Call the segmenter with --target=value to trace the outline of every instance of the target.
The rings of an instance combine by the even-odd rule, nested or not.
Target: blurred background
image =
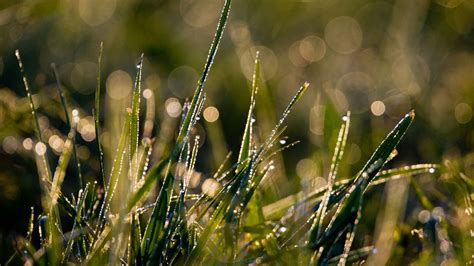
[[[202,118],[196,129],[202,144],[197,166],[196,187],[204,184],[231,150],[231,160],[236,160],[250,100],[250,87],[256,50],[260,52],[262,75],[255,116],[257,141],[264,140],[297,89],[305,80],[311,83],[310,88],[288,119],[288,128],[281,143],[301,142],[276,157],[278,171],[264,187],[269,191],[263,199],[268,203],[299,191],[307,192],[325,183],[341,118],[349,109],[352,113],[352,124],[340,179],[357,173],[383,138],[399,119],[412,109],[416,109],[416,120],[399,147],[398,155],[388,166],[398,166],[420,163],[442,163],[447,160],[469,177],[474,175],[474,2],[461,0],[412,1],[326,0],[240,0],[234,2],[225,34],[205,88],[207,99]],[[140,53],[145,54],[142,103],[143,116],[152,117],[155,126],[151,131],[156,140],[152,163],[166,153],[174,137],[184,100],[191,98],[205,61],[224,0],[135,1],[95,0],[32,0],[28,1],[2,0],[0,4],[0,177],[0,249],[5,251],[16,234],[25,234],[31,206],[39,210],[40,194],[33,150],[37,148],[31,113],[14,51],[19,48],[38,110],[43,137],[47,144],[51,167],[55,167],[68,131],[51,64],[55,62],[70,108],[78,109],[80,117],[77,149],[84,180],[98,180],[99,167],[92,114],[100,42],[104,41],[101,82],[102,89],[101,122],[103,129],[100,137],[104,146],[108,171],[124,117],[124,109],[130,105],[132,86]],[[359,231],[367,236],[358,243],[372,243],[383,226],[376,221],[384,218],[377,210],[391,207],[398,211],[394,220],[426,224],[426,206],[419,204],[413,188],[406,180],[371,192],[364,210],[367,217]],[[417,179],[418,185],[428,192],[444,192],[437,180],[443,177],[429,175]],[[63,188],[65,195],[78,191],[77,171],[71,166]],[[443,201],[433,197],[438,213],[443,212]]]

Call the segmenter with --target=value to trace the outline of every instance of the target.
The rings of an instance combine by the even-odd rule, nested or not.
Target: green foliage
[[[363,167],[351,178],[344,179],[339,172],[350,128],[350,111],[343,118],[326,184],[319,189],[302,197],[294,194],[295,202],[279,201],[269,204],[262,201],[262,182],[271,175],[275,168],[273,158],[277,153],[293,144],[281,147],[279,141],[285,129],[284,124],[291,111],[310,86],[305,82],[296,92],[269,135],[261,143],[253,138],[253,116],[260,79],[260,60],[256,54],[250,102],[237,161],[225,170],[219,168],[215,175],[216,189],[196,195],[189,192],[190,181],[195,169],[199,147],[199,137],[193,131],[201,114],[205,99],[204,85],[216,55],[230,10],[231,0],[226,0],[203,72],[192,99],[184,113],[174,146],[169,154],[147,169],[153,141],[144,136],[140,142],[140,103],[143,54],[137,67],[137,73],[131,105],[127,110],[110,175],[105,175],[102,151],[99,135],[100,73],[102,46],[100,51],[94,113],[97,147],[100,154],[100,172],[97,179],[103,184],[104,194],[98,192],[96,183],[87,183],[72,199],[60,193],[70,157],[76,154],[75,145],[76,123],[69,118],[67,105],[61,92],[61,98],[70,130],[56,170],[51,178],[46,152],[39,154],[38,166],[43,190],[42,204],[43,210],[37,223],[32,209],[29,229],[25,238],[19,238],[16,247],[18,252],[14,255],[29,263],[48,264],[125,264],[132,265],[281,263],[296,262],[300,264],[344,264],[362,261],[373,253],[373,245],[352,249],[359,222],[364,218],[362,212],[367,192],[376,185],[404,177],[435,172],[441,167],[432,163],[382,170],[393,154],[414,119],[414,111],[409,112],[384,139]],[[454,182],[466,195],[465,200],[471,211],[472,181],[458,173]],[[38,141],[42,141],[36,111],[25,76],[24,81],[36,127]],[[39,245],[32,244],[32,236],[35,226],[45,235]],[[64,232],[61,220],[64,216],[73,221],[72,230]],[[429,201],[420,189],[417,194],[424,201]],[[447,231],[451,225],[444,220],[441,224]],[[296,217],[290,225],[285,221],[292,216]],[[263,210],[273,204],[271,211]],[[23,75],[22,63],[17,53]],[[158,194],[153,193],[156,184]],[[78,162],[76,171],[81,172]]]

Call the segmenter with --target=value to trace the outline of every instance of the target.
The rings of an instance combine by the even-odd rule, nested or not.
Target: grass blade
[[[15,53],[23,80],[23,81],[29,102],[30,107],[33,117],[35,128],[36,136],[40,143],[36,144],[44,145],[45,149],[44,154],[39,154],[41,162],[42,162],[42,166],[38,166],[44,169],[44,174],[43,181],[51,181],[51,172],[48,161],[47,154],[47,147],[44,142],[42,137],[41,130],[38,117],[36,108],[34,104],[31,92],[25,73],[24,69],[19,50],[16,50]]]
[[[385,138],[372,155],[363,168],[360,172],[358,178],[367,178],[367,186],[373,180],[381,168],[382,168],[392,152],[396,147],[400,141],[411,124],[415,116],[414,110],[412,110],[402,118],[392,131]],[[365,172],[368,176],[363,176]]]
[[[133,92],[132,105],[131,129],[130,150],[130,155],[129,153],[130,158],[134,158],[134,156],[138,148],[139,140],[138,142],[139,134],[139,119],[140,111],[141,87],[141,83],[143,63],[143,54],[141,54],[140,60],[137,66],[137,73]],[[136,155],[137,161],[131,164],[138,165],[138,157]]]
[[[100,106],[101,84],[101,68],[103,48],[103,42],[101,42],[100,47],[97,66],[97,75],[95,95],[95,107],[93,111],[94,120],[95,124],[95,129],[97,149],[99,153],[100,170],[101,174],[102,182],[105,188],[105,179],[104,160],[104,156],[102,148],[100,141]]]
[[[226,0],[217,26],[216,32],[209,51],[208,57],[205,64],[203,72],[199,80],[190,105],[179,132],[177,140],[177,143],[180,144],[188,133],[193,122],[197,115],[197,110],[200,103],[204,85],[216,55],[222,35],[224,31],[230,10],[231,0]]]
[[[250,104],[247,116],[247,119],[243,136],[240,150],[238,158],[238,163],[242,162],[248,158],[249,158],[251,149],[250,148],[252,141],[252,134],[253,122],[252,118],[254,109],[256,104],[256,96],[258,92],[258,87],[260,72],[260,68],[259,53],[257,52],[255,60],[255,67],[254,71],[252,84]],[[244,166],[243,164],[235,170],[237,171],[241,170]]]
[[[119,141],[115,158],[113,164],[108,184],[106,188],[104,199],[99,215],[98,232],[100,232],[103,225],[105,221],[102,220],[105,218],[112,198],[116,188],[123,164],[123,160],[126,150],[126,146],[130,131],[131,111],[128,107],[127,112],[126,120],[124,123],[122,132]]]
[[[69,109],[64,95],[64,91],[62,87],[57,69],[55,64],[54,63],[51,65],[54,73],[57,84],[58,94],[59,92],[60,99],[65,115],[67,126],[72,129],[72,125],[71,120],[69,114]],[[77,153],[76,146],[74,143],[73,148],[73,158],[77,167],[78,183],[80,188],[82,188],[83,184],[82,176],[81,171],[81,167],[79,159]],[[75,138],[74,141],[75,143]]]
[[[320,238],[324,217],[325,217],[330,196],[332,192],[332,188],[337,175],[339,164],[341,160],[343,155],[348,133],[350,124],[350,112],[347,112],[346,116],[343,119],[345,122],[341,127],[336,145],[330,170],[328,178],[328,182],[326,187],[326,191],[317,212],[316,217],[310,230],[309,242],[315,242]]]

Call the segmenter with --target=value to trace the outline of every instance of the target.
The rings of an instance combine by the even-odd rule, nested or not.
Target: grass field
[[[259,264],[338,265],[367,263],[371,265],[468,265],[473,263],[473,136],[471,64],[461,57],[473,57],[472,52],[461,50],[473,40],[467,29],[474,7],[460,1],[414,4],[409,1],[354,3],[336,12],[339,3],[290,3],[259,13],[268,1],[256,3],[241,1],[182,1],[176,6],[165,1],[156,5],[147,2],[122,4],[109,0],[92,9],[86,0],[78,4],[80,19],[94,30],[123,16],[129,18],[119,29],[145,52],[134,56],[121,54],[120,39],[112,40],[105,32],[101,43],[94,41],[76,51],[87,48],[94,58],[66,64],[47,62],[48,74],[31,75],[36,64],[44,65],[46,56],[35,60],[28,56],[37,45],[28,46],[20,35],[14,51],[0,60],[0,115],[1,165],[0,184],[3,219],[0,234],[0,264],[183,265]],[[465,38],[444,40],[442,50],[440,42],[423,43],[430,52],[448,50],[444,64],[430,64],[425,54],[406,48],[407,38],[415,36],[409,27],[439,29],[444,35],[434,30],[419,30],[433,41],[449,33],[438,20],[438,12],[454,11],[460,18],[450,22],[452,14],[446,13],[447,24]],[[271,30],[275,36],[309,22],[311,7],[327,21],[321,37],[307,33],[290,45],[255,28],[255,43],[275,42],[272,46],[250,45],[249,35],[252,23],[269,27],[267,15],[275,24]],[[50,0],[31,4],[21,3],[0,9],[0,27],[9,12],[14,12],[19,25],[36,25],[35,19],[49,13],[73,12],[67,4]],[[204,37],[193,39],[194,34],[166,32],[161,25],[147,29],[164,40],[153,48],[142,27],[154,17],[150,15],[152,7],[172,22],[175,14],[164,12],[178,9],[186,24],[203,29]],[[363,18],[372,12],[378,15],[373,20],[387,26],[389,33],[384,47],[374,45],[383,32]],[[47,43],[51,53],[68,57],[55,37],[48,37]],[[180,63],[204,57],[204,66],[199,73],[189,66]],[[116,70],[118,60],[125,60],[131,67]],[[349,15],[357,3],[362,6],[353,17]],[[285,58],[277,52],[283,45],[288,52]],[[394,85],[386,85],[387,68]],[[383,11],[391,15],[391,23],[384,21]],[[275,14],[293,22],[279,23]],[[207,54],[200,46],[211,43]],[[226,32],[235,46],[230,48]],[[442,88],[458,88],[452,93]],[[406,24],[400,19],[407,12]],[[297,10],[302,17],[290,15]]]

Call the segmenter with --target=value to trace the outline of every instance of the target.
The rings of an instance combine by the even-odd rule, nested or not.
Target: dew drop
[[[348,117],[344,115],[342,118],[343,121],[347,121],[348,119]]]
[[[435,173],[435,169],[433,168],[429,168],[428,172],[429,170],[429,173]]]
[[[42,142],[38,142],[35,146],[35,152],[40,156],[44,155],[45,154],[47,149],[46,145]]]
[[[282,145],[286,144],[286,140],[281,140],[278,142]]]

